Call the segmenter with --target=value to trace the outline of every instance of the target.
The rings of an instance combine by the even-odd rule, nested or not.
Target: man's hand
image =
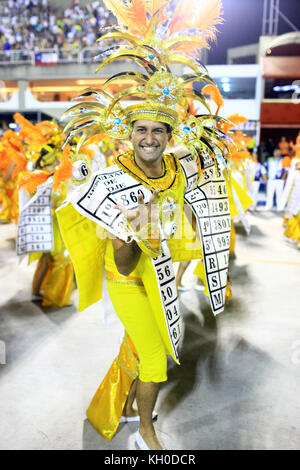
[[[147,227],[151,220],[157,225],[159,215],[156,202],[158,196],[159,190],[155,190],[147,204],[144,203],[143,195],[142,197],[141,193],[138,197],[138,207],[135,209],[127,209],[121,205],[115,205],[115,208],[120,210],[124,215],[133,230],[136,230],[140,232],[148,232]],[[135,269],[141,255],[141,251],[136,242],[127,243],[117,238],[112,240],[114,252],[114,259],[119,273],[125,276],[129,276],[131,272]]]
[[[144,201],[142,193],[138,195],[138,207],[134,209],[127,209],[121,205],[115,205],[115,209],[119,209],[124,215],[127,221],[130,225],[133,231],[138,232],[143,231],[143,229],[146,229],[147,225],[152,223],[153,227],[157,225],[159,216],[159,212],[158,207],[156,203],[159,192],[158,188],[153,193],[147,205]]]

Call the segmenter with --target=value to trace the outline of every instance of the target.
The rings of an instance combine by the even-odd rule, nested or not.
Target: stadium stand
[[[56,2],[49,0],[8,0],[0,2],[0,65],[30,63],[75,62],[79,61],[80,52],[95,46],[97,38],[101,36],[101,29],[115,21],[103,7],[100,1],[92,1],[84,5],[78,0],[69,0],[68,4],[60,2],[67,7],[58,7]]]

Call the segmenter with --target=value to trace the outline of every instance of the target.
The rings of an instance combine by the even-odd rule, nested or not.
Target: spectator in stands
[[[251,155],[253,153],[256,145],[256,140],[252,137],[251,137],[248,142],[247,149]]]
[[[275,149],[274,152],[273,157],[268,158],[267,163],[268,180],[267,183],[267,197],[265,209],[270,211],[273,207],[274,203],[274,198],[276,198],[276,204],[278,207],[278,202],[280,201],[283,194],[284,183],[287,171],[282,162],[281,152],[279,149]]]
[[[258,145],[257,150],[258,160],[259,162],[264,164],[268,155],[266,149],[266,145],[265,141],[260,141],[262,142]]]
[[[285,136],[283,136],[282,135],[281,140],[278,145],[280,152],[281,156],[285,156],[289,155],[289,143],[287,141]]]
[[[47,0],[9,0],[0,3],[0,49],[4,50],[6,60],[10,60],[11,55],[10,51],[14,49],[26,51],[36,51],[42,48],[51,48],[54,44],[56,49],[62,50],[72,45],[72,51],[76,48],[96,46],[96,39],[101,35],[100,30],[110,23],[110,13],[101,6],[99,1],[91,1],[91,4],[84,7],[80,6],[79,2],[70,0],[70,6],[63,11],[50,7]],[[72,54],[73,57],[77,56],[78,52]]]
[[[10,43],[8,39],[6,39],[4,43],[3,50],[4,48],[5,53],[5,57],[8,58],[9,58],[10,44]]]
[[[268,154],[268,156],[272,156],[276,147],[276,146],[272,138],[270,138],[272,137],[268,138],[268,140],[266,144],[266,151]]]
[[[247,181],[247,186],[249,190],[251,196],[254,202],[252,206],[248,209],[255,210],[259,201],[260,197],[259,193],[261,188],[267,184],[267,172],[265,166],[258,161],[258,157],[255,151],[252,154],[252,160],[248,167],[249,169],[246,176],[248,176]]]

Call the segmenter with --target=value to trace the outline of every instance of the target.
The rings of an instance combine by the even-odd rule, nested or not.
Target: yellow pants
[[[108,277],[107,281],[108,291],[113,305],[116,312],[132,341],[139,357],[139,379],[144,382],[162,382],[167,380],[167,356],[166,351],[149,299],[143,286],[134,283],[110,280]]]

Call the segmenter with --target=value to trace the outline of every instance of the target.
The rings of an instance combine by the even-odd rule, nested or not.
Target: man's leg
[[[271,210],[273,206],[273,201],[275,190],[275,180],[268,180],[267,185],[267,197],[265,209],[267,210]]]
[[[152,415],[158,392],[160,382],[167,380],[167,360],[166,351],[153,312],[150,302],[144,287],[118,284],[113,282],[108,281],[107,284],[109,293],[116,312],[118,315],[133,343],[140,361],[139,368],[140,379],[137,380],[136,398],[140,420],[140,433],[150,450],[157,450],[162,448],[155,434],[155,430],[152,421]],[[132,406],[134,394],[134,387],[130,392],[128,398],[128,407]]]
[[[260,183],[259,181],[253,181],[250,192],[251,196],[254,201],[254,202],[249,209],[251,210],[255,210],[258,202],[259,193],[259,189]]]
[[[182,278],[184,274],[190,263],[190,261],[184,261],[180,262],[176,276],[176,283],[177,287],[182,287]]]
[[[133,406],[134,401],[136,397],[137,384],[138,380],[137,379],[132,382],[132,383],[126,402],[123,411],[122,415],[127,417],[131,417],[138,416],[138,410],[134,409]]]
[[[281,205],[281,200],[283,195],[284,181],[285,180],[276,180],[275,187],[276,202],[277,210],[278,211],[282,210]]]
[[[140,426],[139,431],[141,435],[145,442],[151,450],[159,450],[163,449],[156,435],[155,430],[152,419],[152,415],[160,387],[160,383],[150,382],[143,382],[140,380],[138,380],[136,398],[138,407],[138,411],[140,416]]]

